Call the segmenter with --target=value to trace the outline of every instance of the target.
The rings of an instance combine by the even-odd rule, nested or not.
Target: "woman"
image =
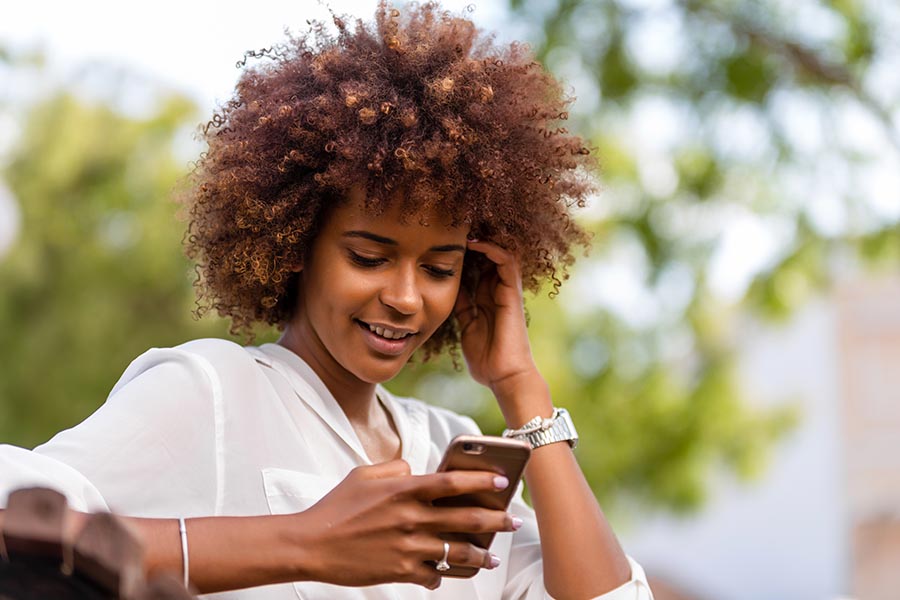
[[[556,410],[531,355],[523,307],[523,289],[534,290],[548,278],[558,284],[573,259],[571,249],[587,240],[567,211],[591,191],[589,154],[580,139],[558,126],[568,102],[555,81],[518,45],[498,49],[465,19],[452,17],[430,4],[400,12],[381,5],[373,27],[335,19],[339,34],[331,38],[324,29],[255,55],[268,61],[244,71],[234,97],[206,126],[207,151],[199,161],[185,202],[189,219],[187,251],[198,265],[201,304],[233,319],[234,331],[249,333],[258,322],[282,327],[279,343],[245,348],[220,340],[200,340],[170,349],[152,349],[133,362],[97,413],[29,454],[6,449],[6,488],[43,477],[65,491],[76,508],[109,508],[131,517],[147,548],[146,569],[179,572],[202,592],[228,591],[221,598],[651,598],[641,568],[623,554],[571,452],[575,426]],[[535,448],[525,474],[535,511],[517,497],[508,512],[476,508],[437,508],[429,501],[455,494],[504,489],[511,482],[490,472],[433,472],[453,436],[478,431],[471,419],[393,395],[379,385],[395,376],[419,349],[427,357],[459,345],[473,379],[491,388],[511,431]],[[490,550],[440,539],[445,532],[499,532]],[[473,579],[441,578],[443,563],[482,569]],[[538,436],[519,429],[536,419],[554,427]]]

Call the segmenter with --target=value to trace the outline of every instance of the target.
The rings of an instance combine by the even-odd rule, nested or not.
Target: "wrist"
[[[508,428],[513,429],[520,427],[536,416],[547,417],[551,416],[553,409],[552,401],[547,383],[537,370],[533,369],[505,378],[491,387],[506,422]]]
[[[276,537],[279,556],[288,569],[291,581],[316,581],[321,580],[318,562],[325,547],[312,535],[313,527],[307,522],[308,516],[303,512],[281,516],[286,521],[277,523]]]
[[[575,448],[578,441],[578,434],[573,422],[567,410],[563,408],[555,408],[551,417],[547,418],[539,415],[535,417],[519,429],[507,429],[502,433],[503,437],[527,442],[533,450],[551,444],[564,441],[568,443],[571,448]]]

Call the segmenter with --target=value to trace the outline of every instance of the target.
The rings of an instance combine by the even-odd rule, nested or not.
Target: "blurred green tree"
[[[31,108],[3,175],[21,209],[21,226],[16,241],[0,262],[0,440],[29,447],[47,439],[58,430],[74,425],[97,408],[129,362],[149,347],[176,344],[196,336],[224,335],[228,329],[220,320],[192,320],[192,271],[180,252],[182,231],[170,193],[185,170],[172,151],[177,136],[196,115],[192,102],[174,95],[160,98],[148,116],[129,117],[114,109],[108,100],[87,100],[69,91],[60,91]]]

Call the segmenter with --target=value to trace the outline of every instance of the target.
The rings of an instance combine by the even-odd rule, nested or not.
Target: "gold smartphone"
[[[491,471],[508,478],[509,484],[506,489],[495,492],[483,492],[443,498],[433,501],[434,506],[467,507],[478,506],[496,510],[506,510],[515,494],[526,464],[531,454],[531,446],[526,442],[514,439],[492,436],[460,435],[453,439],[447,449],[437,471],[466,470]],[[441,536],[448,541],[465,541],[486,549],[491,545],[496,532],[474,534],[448,533]],[[472,567],[458,567],[451,565],[450,570],[443,572],[443,576],[467,578],[476,575],[480,569]]]

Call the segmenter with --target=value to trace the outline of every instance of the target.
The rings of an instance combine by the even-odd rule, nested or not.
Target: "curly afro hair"
[[[198,313],[213,309],[232,320],[232,332],[252,336],[252,327],[259,322],[281,327],[291,318],[297,296],[298,272],[329,209],[346,199],[352,186],[366,190],[366,208],[378,214],[392,201],[402,203],[402,214],[414,216],[424,208],[438,211],[451,225],[469,225],[473,237],[490,240],[520,255],[525,290],[536,291],[548,279],[557,288],[573,261],[573,247],[587,245],[587,234],[571,219],[570,208],[582,205],[594,188],[593,157],[581,138],[560,127],[571,99],[521,43],[499,47],[491,37],[483,36],[469,19],[447,13],[432,3],[408,6],[402,13],[381,3],[371,24],[334,17],[334,34],[322,23],[314,23],[308,33],[267,49],[248,53],[238,66],[244,68],[232,99],[219,108],[202,131],[209,148],[199,159],[184,201],[189,222],[185,240],[187,255],[197,263]],[[458,327],[452,315],[424,346],[426,358],[459,341]],[[472,285],[485,259],[471,252],[463,266],[463,285]],[[247,58],[262,59],[246,67]]]

